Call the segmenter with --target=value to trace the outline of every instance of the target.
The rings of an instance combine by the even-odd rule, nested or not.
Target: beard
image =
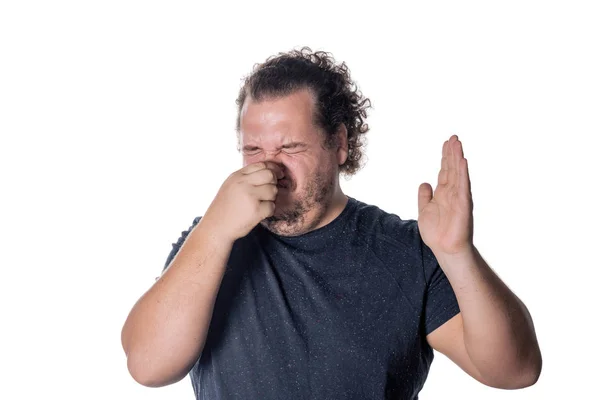
[[[274,215],[263,220],[261,224],[274,233],[285,236],[293,236],[300,235],[309,231],[319,224],[327,210],[329,202],[333,192],[335,182],[333,173],[329,170],[317,171],[305,185],[303,190],[296,192],[297,186],[294,181],[289,181],[283,184],[284,192],[278,195],[276,201],[276,209]],[[314,214],[309,215],[310,211]],[[280,204],[284,202],[288,204]]]

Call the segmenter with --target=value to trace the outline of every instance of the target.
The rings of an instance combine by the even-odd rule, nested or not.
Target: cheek
[[[284,167],[286,174],[290,175],[294,180],[300,180],[306,173],[306,165],[299,159],[291,157],[285,157],[280,160]]]
[[[243,167],[247,166],[247,165],[255,163],[262,160],[256,155],[249,156],[245,155],[243,157]]]
[[[297,159],[292,159],[291,157],[284,161],[288,174],[294,182],[297,188],[301,190],[306,187],[307,183],[315,179],[315,175],[319,173],[318,166],[312,163],[308,162],[310,160],[295,158]]]

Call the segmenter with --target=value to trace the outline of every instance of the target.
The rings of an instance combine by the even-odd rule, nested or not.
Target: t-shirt
[[[189,373],[196,399],[259,399],[263,400],[314,399],[417,399],[425,381],[433,358],[433,351],[426,341],[426,336],[460,311],[455,294],[432,252],[421,239],[416,220],[406,220],[349,196],[344,211],[329,224],[300,236],[288,237],[274,234],[259,224],[247,235],[234,243],[217,297],[204,349]],[[201,219],[197,216],[188,230],[183,232],[166,260],[165,269],[169,265],[191,230]]]

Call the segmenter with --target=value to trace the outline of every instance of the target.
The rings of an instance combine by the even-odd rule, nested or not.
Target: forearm
[[[473,251],[456,257],[436,256],[445,272],[457,298],[462,315],[465,346],[472,362],[487,381],[495,383],[495,386],[511,386],[513,382],[528,382],[536,380],[541,368],[541,357],[531,317],[526,307],[497,276],[487,264],[474,246]]]
[[[190,233],[171,264],[161,277],[138,301],[130,312],[122,331],[122,343],[126,354],[129,371],[137,381],[147,386],[163,386],[176,382],[184,377],[197,359],[202,351],[212,316],[215,301],[232,247],[232,242],[211,235],[212,230],[201,220]]]

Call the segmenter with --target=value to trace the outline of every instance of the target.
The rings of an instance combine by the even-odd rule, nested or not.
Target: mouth
[[[280,189],[289,189],[290,185],[290,181],[284,178],[277,181],[277,188]]]

